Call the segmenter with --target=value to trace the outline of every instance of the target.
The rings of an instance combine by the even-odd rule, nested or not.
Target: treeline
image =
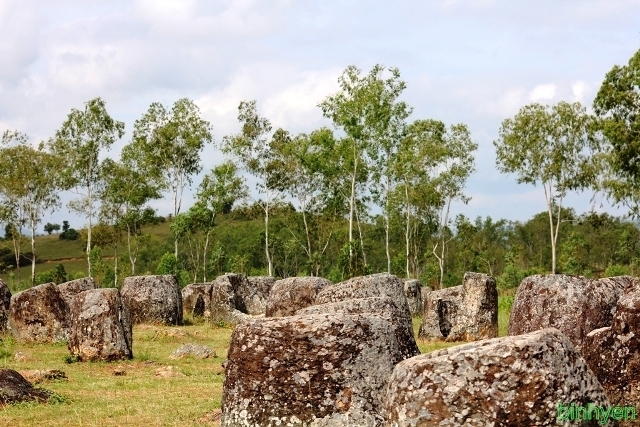
[[[617,230],[624,230],[635,248],[634,225],[596,214],[580,217],[562,205],[569,191],[596,190],[616,204],[626,204],[631,215],[639,215],[640,153],[638,145],[640,50],[625,67],[615,66],[607,76],[594,102],[594,116],[578,103],[530,104],[502,123],[495,144],[498,170],[516,175],[517,182],[543,186],[548,211],[525,224],[453,216],[450,207],[454,201],[468,202],[466,181],[475,170],[474,153],[477,147],[467,126],[430,119],[409,120],[413,109],[399,98],[406,87],[398,69],[375,66],[367,75],[352,65],[339,78],[340,90],[317,104],[334,129],[325,127],[294,135],[282,128],[274,130],[269,120],[259,115],[256,101],[241,101],[238,110],[239,131],[214,142],[210,123],[202,119],[198,107],[189,99],[179,99],[170,109],[156,102],[134,123],[132,136],[117,159],[99,159],[124,133],[124,123],[111,118],[100,97],[87,102],[83,111],[74,108],[52,138],[33,147],[25,135],[13,130],[3,133],[0,161],[0,220],[12,231],[8,238],[19,266],[24,227],[31,230],[31,282],[35,284],[35,234],[45,215],[60,207],[60,192],[72,190],[78,197],[67,205],[87,219],[84,238],[88,275],[107,275],[101,254],[113,251],[115,263],[108,279],[117,285],[123,275],[136,274],[153,266],[157,272],[174,272],[185,281],[204,281],[223,271],[263,272],[269,275],[320,274],[335,280],[384,270],[408,277],[417,277],[437,287],[459,283],[463,270],[485,271],[500,276],[507,287],[522,274],[542,270],[599,275],[607,269],[634,268],[635,251],[630,251],[628,260],[616,251],[597,255],[601,245],[592,244],[585,228],[596,218]],[[149,203],[168,194],[173,204],[170,226],[172,249],[143,231],[159,219]],[[203,176],[190,209],[182,210],[184,190],[201,170],[201,156],[217,148],[227,159]],[[246,185],[246,175],[253,175],[256,185],[252,192]]]

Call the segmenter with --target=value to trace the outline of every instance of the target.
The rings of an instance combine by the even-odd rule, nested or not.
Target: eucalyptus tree
[[[92,273],[90,256],[91,248],[91,230],[93,220],[97,213],[96,205],[103,180],[101,169],[102,165],[99,158],[101,151],[110,149],[114,142],[122,137],[124,133],[124,123],[113,119],[107,112],[105,102],[98,97],[87,102],[83,111],[74,108],[50,142],[49,147],[52,152],[59,157],[65,159],[64,165],[59,171],[65,182],[65,187],[72,189],[80,197],[69,203],[69,208],[87,217],[87,242],[86,251],[89,277]]]
[[[368,153],[376,167],[372,169],[372,184],[370,188],[375,202],[381,207],[384,222],[385,238],[385,250],[387,257],[387,273],[391,273],[391,252],[389,246],[389,240],[392,206],[392,194],[400,181],[394,164],[397,158],[403,138],[406,132],[407,124],[406,120],[411,114],[413,110],[407,103],[398,99],[406,87],[406,83],[400,79],[400,72],[396,67],[388,70],[390,76],[385,78],[384,73],[385,69],[377,65],[378,76],[374,81],[371,96],[376,100],[372,104],[372,113],[373,118],[371,122],[373,143],[369,145]]]
[[[452,239],[453,235],[448,236],[447,232],[452,222],[450,215],[451,204],[455,201],[460,201],[467,204],[470,199],[464,192],[467,180],[471,174],[475,171],[474,158],[473,152],[477,149],[478,145],[472,141],[470,133],[466,125],[462,124],[451,125],[443,140],[446,152],[440,173],[435,182],[435,190],[440,199],[438,232],[439,242],[435,244],[432,252],[438,261],[440,272],[439,287],[443,286],[446,244]],[[440,245],[440,254],[436,252]]]
[[[2,143],[3,147],[0,151],[0,168],[2,175],[0,182],[0,193],[5,201],[5,205],[11,213],[9,217],[13,226],[12,238],[16,255],[17,266],[19,269],[21,227],[27,225],[31,231],[31,284],[35,285],[36,244],[35,237],[37,227],[46,213],[51,212],[60,205],[59,194],[61,184],[57,173],[60,166],[59,158],[45,151],[42,143],[37,149],[29,145],[27,136],[16,131],[3,133]]]
[[[192,183],[193,176],[201,171],[200,154],[204,150],[205,145],[213,141],[210,123],[202,119],[198,108],[190,99],[184,98],[175,102],[170,111],[159,103],[152,103],[146,113],[135,122],[132,144],[132,149],[139,152],[150,175],[161,182],[164,188],[171,192],[173,200],[173,213],[174,219],[180,212],[184,188]],[[178,239],[174,243],[174,257],[178,256]]]
[[[340,91],[325,98],[319,105],[325,117],[331,119],[335,127],[344,131],[344,137],[339,140],[340,144],[336,151],[346,155],[345,164],[350,181],[349,202],[349,257],[353,256],[352,244],[358,197],[364,184],[369,181],[369,161],[367,153],[375,143],[376,132],[380,119],[380,111],[377,107],[380,102],[381,89],[380,76],[385,67],[376,64],[368,74],[363,76],[361,70],[354,66],[348,66],[338,80],[340,87]]]
[[[326,128],[322,128],[307,134],[300,134],[293,138],[279,138],[274,140],[273,147],[279,162],[281,178],[278,182],[282,191],[289,195],[302,219],[302,232],[304,237],[300,239],[296,233],[288,227],[293,239],[304,252],[307,257],[311,275],[318,275],[322,266],[322,260],[332,238],[337,220],[343,213],[341,198],[335,184],[337,173],[334,150],[336,143],[332,130]],[[291,246],[291,240],[286,244]]]
[[[627,65],[622,66],[616,65],[608,72],[593,102],[593,108],[599,119],[599,125],[611,147],[610,163],[617,176],[624,177],[627,182],[636,186],[640,183],[640,49],[630,59]]]
[[[131,143],[123,148],[119,163],[111,159],[106,159],[102,170],[105,184],[101,196],[102,202],[100,216],[104,222],[111,223],[117,232],[125,232],[128,256],[132,275],[135,275],[135,267],[140,247],[139,237],[143,226],[155,221],[155,210],[149,206],[149,202],[160,198],[160,185],[144,167],[139,153]],[[116,283],[118,274],[117,257],[116,253],[115,276]]]
[[[404,215],[406,271],[407,277],[417,276],[420,248],[416,243],[419,231],[425,229],[435,231],[437,241],[431,252],[438,261],[439,277],[439,287],[443,286],[446,247],[453,235],[448,231],[451,224],[450,211],[452,202],[458,200],[465,202],[469,200],[463,192],[468,178],[474,170],[473,152],[477,149],[477,144],[472,141],[468,128],[462,124],[453,125],[448,128],[443,122],[435,120],[416,120],[407,127],[397,153],[393,160],[393,171],[399,182],[394,196],[402,207]]]
[[[542,185],[544,192],[549,222],[552,254],[552,272],[556,273],[557,261],[556,257],[558,233],[562,220],[561,216],[563,200],[569,191],[580,191],[595,184],[597,173],[591,154],[598,148],[590,133],[593,128],[592,119],[586,112],[583,106],[577,103],[560,102],[552,106],[533,104],[521,108],[514,118],[503,121],[499,134],[499,139],[493,142],[496,149],[496,163],[499,170],[504,173],[517,173],[517,183]]]
[[[436,181],[441,171],[441,166],[445,161],[447,154],[445,142],[446,126],[442,122],[434,120],[416,120],[407,126],[404,136],[392,164],[394,174],[399,181],[394,191],[397,205],[401,207],[404,225],[406,277],[419,277],[418,266],[421,256],[421,243],[419,239],[420,232],[434,222],[437,207],[442,205],[440,194],[436,190]]]
[[[201,224],[205,235],[202,260],[203,266],[203,281],[207,282],[207,261],[208,249],[210,241],[210,235],[214,228],[216,216],[219,214],[230,211],[234,203],[238,200],[247,196],[248,192],[243,178],[238,175],[238,168],[232,161],[227,161],[214,167],[209,173],[205,175],[198,188],[196,208],[201,212],[198,217],[202,218]]]
[[[210,215],[205,206],[201,203],[196,203],[186,211],[181,213],[174,217],[169,229],[173,234],[176,241],[183,242],[186,249],[187,268],[193,272],[193,281],[196,283],[200,268],[203,264],[201,261],[201,251],[203,236],[202,230],[207,228]]]
[[[607,73],[603,82],[593,103],[593,107],[598,119],[598,127],[604,137],[602,151],[599,155],[600,167],[602,172],[598,186],[614,204],[626,206],[629,210],[629,215],[637,219],[640,218],[640,49],[630,59],[627,65],[621,66],[616,65]]]
[[[264,200],[254,200],[263,211],[265,224],[265,253],[268,271],[268,275],[273,275],[273,259],[269,238],[269,222],[271,209],[278,200],[280,185],[278,181],[282,176],[278,167],[280,164],[274,155],[273,143],[279,139],[284,139],[289,137],[285,130],[279,129],[271,135],[272,126],[269,120],[258,115],[256,101],[241,101],[238,108],[238,119],[242,126],[242,131],[238,134],[224,137],[222,145],[223,152],[232,156],[241,164],[246,171],[257,178],[256,186],[258,193],[264,196]]]

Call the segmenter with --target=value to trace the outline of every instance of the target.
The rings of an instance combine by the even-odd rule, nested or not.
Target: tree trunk
[[[117,239],[114,248],[114,287],[118,288],[117,287],[118,281],[118,254],[117,250],[118,246],[117,243]]]
[[[553,212],[552,213],[553,206],[551,196],[551,183],[549,183],[549,188],[547,192],[546,184],[543,184],[544,189],[545,193],[545,197],[547,202],[548,212],[550,227],[550,235],[552,250],[552,274],[556,274],[556,244],[555,246],[556,240],[554,239],[554,235]]]
[[[385,245],[387,260],[387,273],[391,275],[391,262],[389,236],[390,220],[389,207],[390,185],[390,179],[387,175],[387,181],[385,203],[385,209],[386,211],[384,219],[385,221]]]
[[[88,265],[88,277],[92,277],[92,269],[90,256],[91,248],[91,241],[92,219],[92,195],[91,188],[88,188],[88,217],[87,240],[87,245],[86,250]]]
[[[272,277],[272,262],[270,254],[269,245],[269,193],[268,188],[266,192],[265,215],[265,251],[267,260],[268,268],[268,275]]]
[[[127,224],[127,239],[128,253],[131,265],[131,272],[132,276],[135,275],[135,258],[132,254],[131,243],[131,231],[130,226],[131,225]]]
[[[16,266],[18,285],[20,285],[21,278],[20,269],[21,246],[20,244],[21,236],[20,231],[14,225],[14,231],[12,235],[12,241],[14,249],[14,253],[16,262]]]
[[[309,228],[306,216],[306,206],[302,209],[303,221],[304,225],[307,244],[307,248],[306,252],[309,259],[310,271],[311,276],[315,275],[314,274],[313,271],[313,267],[312,263],[313,263],[312,249],[310,237]]]
[[[363,260],[365,269],[368,265],[367,261],[366,252],[364,248],[364,242],[363,235],[359,218],[358,210],[356,209],[355,214],[356,212],[356,219],[358,228],[360,243],[361,249],[363,256]]]
[[[36,225],[33,220],[30,221],[31,225],[31,246],[32,260],[31,279],[31,283],[33,287],[35,284],[35,268],[36,264],[35,245],[35,229]]]
[[[410,266],[410,213],[409,200],[408,187],[408,183],[405,182],[405,199],[406,221],[405,236],[406,252],[405,250],[406,258],[406,277],[411,279]]]
[[[349,253],[350,263],[353,256],[353,251],[351,243],[353,242],[353,220],[355,204],[356,181],[357,173],[357,169],[358,163],[356,155],[356,148],[354,143],[354,170],[352,175],[351,186],[351,193],[349,203],[350,207],[349,220]]]
[[[206,233],[206,237],[203,252],[203,282],[206,282],[207,270],[207,252],[209,241],[210,232],[209,229]]]

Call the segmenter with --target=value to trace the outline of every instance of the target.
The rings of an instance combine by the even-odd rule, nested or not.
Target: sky
[[[169,107],[179,98],[191,98],[200,108],[203,118],[211,123],[215,140],[240,131],[236,111],[241,100],[257,100],[258,112],[272,122],[274,129],[282,127],[295,134],[331,125],[316,105],[326,97],[338,91],[338,77],[347,66],[355,65],[366,73],[376,64],[399,68],[407,87],[401,98],[415,109],[410,119],[437,119],[449,124],[465,123],[479,146],[476,156],[476,170],[467,184],[468,205],[456,205],[452,213],[524,221],[546,209],[542,187],[516,184],[516,175],[503,175],[496,169],[494,143],[502,121],[515,115],[521,107],[534,102],[549,104],[579,101],[589,108],[605,75],[615,64],[625,64],[640,47],[640,0],[521,0],[369,1],[343,0],[89,0],[0,0],[0,132],[10,129],[28,134],[34,144],[52,137],[73,108],[83,109],[86,101],[101,96],[111,116],[126,123],[126,134],[104,156],[118,158],[122,146],[130,141],[134,121],[142,116],[153,101]],[[619,215],[626,214],[589,193],[571,194],[564,204],[581,213],[593,208]],[[203,172],[194,179],[194,189],[204,173],[223,160],[223,155],[211,146],[202,153]],[[77,229],[85,223],[63,206],[44,221],[61,222],[66,218]],[[153,205],[161,215],[173,212],[169,194]],[[193,190],[185,192],[183,210],[193,204]],[[72,196],[63,194],[64,203]]]

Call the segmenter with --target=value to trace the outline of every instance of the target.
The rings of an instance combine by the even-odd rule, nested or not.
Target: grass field
[[[0,408],[0,425],[16,427],[39,426],[213,426],[219,425],[218,419],[221,405],[224,371],[221,365],[226,357],[232,330],[187,320],[184,326],[174,327],[139,325],[134,327],[134,360],[106,363],[66,363],[65,358],[69,353],[65,344],[39,345],[20,344],[5,335],[0,342],[0,367],[21,370],[59,369],[65,372],[68,379],[42,382],[38,386],[53,391],[58,396],[57,402],[44,405],[22,404]],[[205,345],[215,350],[216,357],[205,359],[188,358],[175,360],[169,358],[171,353],[186,342]],[[461,344],[418,340],[419,349],[424,353]],[[506,334],[505,321],[509,315],[506,304],[502,301],[499,315],[500,335]],[[155,375],[158,370],[165,370],[170,365],[178,375],[167,379]],[[413,324],[416,337],[421,322],[421,318],[413,318]],[[27,360],[16,361],[15,353],[23,354]],[[124,370],[125,375],[114,375],[115,370]]]

